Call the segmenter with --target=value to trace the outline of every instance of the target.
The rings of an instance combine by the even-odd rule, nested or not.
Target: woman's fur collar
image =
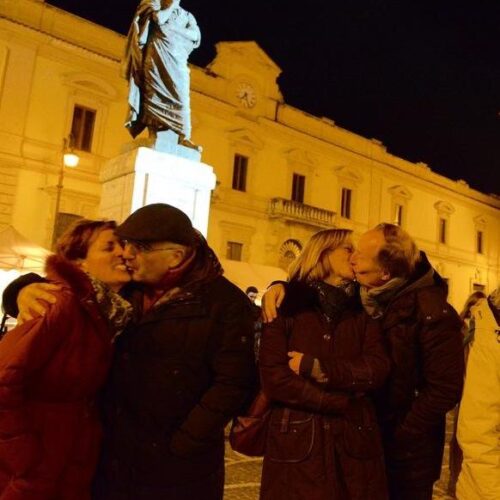
[[[318,292],[316,289],[305,282],[293,280],[287,284],[285,297],[279,311],[282,316],[293,316],[307,310],[316,309],[320,308],[320,302]],[[349,309],[353,311],[359,311],[361,307],[358,290],[349,301]]]
[[[51,255],[46,261],[45,270],[50,281],[66,283],[78,297],[83,298],[94,292],[93,287],[86,273],[73,263],[57,255]]]

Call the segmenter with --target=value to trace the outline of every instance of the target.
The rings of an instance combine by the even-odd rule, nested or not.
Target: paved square
[[[261,475],[262,459],[247,457],[233,451],[226,442],[226,458],[225,462],[226,472],[226,480],[224,500],[259,500],[259,495],[260,479]],[[445,448],[441,479],[436,483],[434,491],[433,500],[453,500],[453,497],[446,495],[446,488],[449,475],[448,466],[448,444],[452,430],[452,412],[450,412],[447,421],[447,443]]]

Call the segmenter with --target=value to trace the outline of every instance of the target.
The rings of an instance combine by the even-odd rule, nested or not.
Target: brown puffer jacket
[[[391,375],[378,400],[378,412],[384,439],[388,480],[394,486],[416,487],[430,484],[439,479],[444,445],[446,413],[454,407],[460,398],[462,388],[464,366],[461,327],[461,322],[455,310],[446,300],[447,288],[441,277],[433,270],[423,253],[422,260],[409,284],[390,301],[382,319],[383,335],[391,354],[392,368]]]
[[[382,335],[391,359],[391,373],[386,383],[377,396],[377,407],[385,451],[387,478],[392,489],[427,487],[439,478],[444,447],[446,413],[454,407],[460,398],[463,383],[464,363],[460,320],[457,313],[447,301],[447,287],[445,282],[431,266],[426,256],[422,251],[420,263],[408,283],[387,305],[382,319]],[[304,284],[291,283],[286,285],[286,300],[299,304],[304,293]],[[322,367],[329,375],[337,369],[335,361],[328,357],[319,355]]]
[[[382,447],[373,404],[363,393],[382,385],[389,371],[389,361],[382,344],[379,326],[361,310],[345,312],[335,327],[327,323],[323,315],[314,308],[291,312],[293,319],[291,331],[287,332],[287,321],[282,316],[264,327],[261,343],[259,364],[263,389],[274,402],[262,475],[261,500],[320,500],[387,499]],[[287,352],[292,350],[306,353],[316,357],[329,357],[338,368],[328,382],[332,389],[327,391],[323,385],[294,374],[288,366]]]

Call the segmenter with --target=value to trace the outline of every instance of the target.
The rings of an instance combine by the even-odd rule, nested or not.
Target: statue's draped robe
[[[129,82],[129,114],[126,123],[133,137],[139,134],[146,126],[155,131],[170,129],[189,140],[191,132],[189,85],[190,79],[189,75],[188,58],[192,50],[200,45],[200,32],[195,19],[190,13],[178,6],[165,10],[168,16],[167,21],[159,25],[152,17],[153,13],[148,0],[143,0],[137,10],[133,22],[129,31],[125,61],[125,75]]]

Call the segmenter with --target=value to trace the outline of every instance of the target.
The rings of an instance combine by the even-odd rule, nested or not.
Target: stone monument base
[[[206,236],[208,225],[211,192],[215,187],[216,178],[212,167],[201,162],[145,147],[138,147],[109,160],[103,167],[100,177],[102,184],[101,202],[98,216],[122,222],[131,212],[145,205],[159,202],[171,204],[184,211],[191,219],[194,226]]]
[[[175,156],[198,162],[200,162],[202,148],[199,146],[191,147],[187,147],[179,143],[179,135],[175,132],[171,130],[166,130],[164,131],[149,132],[149,137],[138,137],[131,142],[124,145],[122,149],[123,153],[131,151],[139,147],[144,147],[156,150],[157,151],[171,154]]]

